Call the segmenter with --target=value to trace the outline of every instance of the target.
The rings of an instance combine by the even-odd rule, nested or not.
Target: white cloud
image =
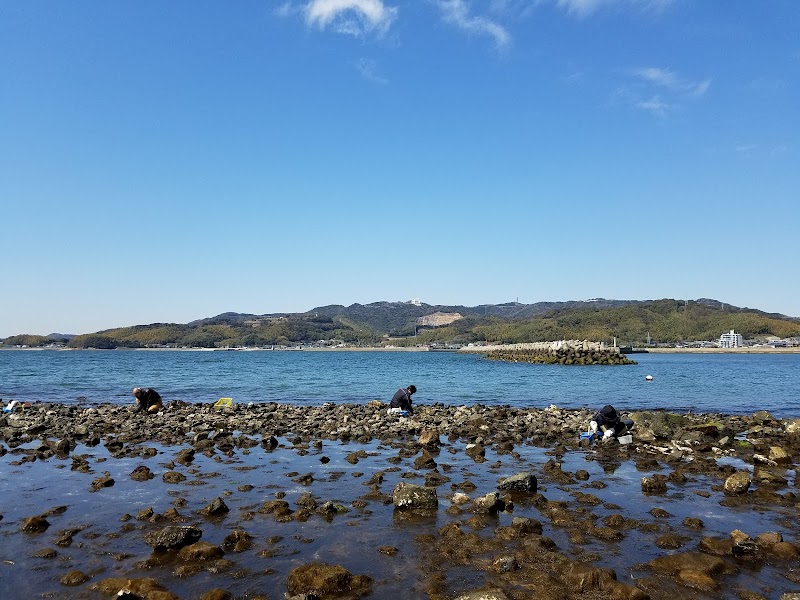
[[[700,81],[692,81],[681,78],[673,72],[667,69],[652,67],[638,68],[634,71],[634,75],[645,81],[677,93],[686,94],[697,97],[702,96],[707,92],[711,84],[711,80],[707,79]]]
[[[279,17],[284,18],[289,17],[299,11],[292,3],[287,1],[288,2],[284,2],[274,9],[274,14]]]
[[[586,17],[602,9],[618,7],[627,8],[634,8],[641,11],[648,12],[655,12],[662,11],[676,0],[556,0],[557,6],[563,9],[568,13],[580,17]]]
[[[371,82],[383,85],[388,84],[388,79],[382,76],[377,73],[377,63],[373,59],[361,58],[356,64],[356,68],[364,78]]]
[[[689,80],[669,69],[654,67],[643,67],[628,71],[629,76],[633,78],[618,88],[614,94],[615,98],[621,100],[633,108],[646,111],[658,117],[665,117],[677,111],[685,109],[686,104],[705,95],[709,90],[711,83],[711,79],[697,80]]]
[[[387,31],[396,17],[398,8],[394,7],[387,7],[382,0],[311,0],[306,6],[304,11],[307,24],[324,30],[329,27],[337,32],[359,37],[371,32],[383,33]]]
[[[736,152],[746,154],[750,154],[758,149],[758,147],[756,144],[748,143],[737,143],[734,148]]]
[[[664,117],[672,110],[672,106],[665,102],[657,95],[645,100],[634,100],[634,106],[638,109],[644,110],[649,112],[656,116]]]
[[[445,21],[469,33],[481,35],[488,35],[494,39],[496,47],[501,48],[507,47],[511,41],[511,37],[505,28],[488,18],[479,16],[471,16],[468,4],[463,0],[438,0],[438,5]]]

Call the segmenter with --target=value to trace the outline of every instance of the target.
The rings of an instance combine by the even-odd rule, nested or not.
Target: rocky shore
[[[378,401],[364,405],[327,403],[321,406],[263,404],[217,409],[208,404],[170,403],[157,415],[134,414],[129,407],[34,404],[0,417],[0,553],[4,598],[203,598],[291,598],[295,600],[372,597],[450,600],[561,599],[800,598],[800,559],[795,468],[800,447],[800,420],[777,419],[765,412],[744,416],[653,411],[629,413],[636,424],[633,443],[597,445],[579,438],[594,410],[435,405],[419,406],[412,418],[393,418]]]

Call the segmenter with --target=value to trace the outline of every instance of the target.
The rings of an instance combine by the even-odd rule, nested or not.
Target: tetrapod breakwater
[[[579,365],[619,365],[638,364],[622,353],[619,347],[607,345],[603,342],[596,342],[584,340],[562,340],[558,341],[499,345],[470,348],[469,351],[483,352],[488,359],[512,362],[524,362],[544,364]]]

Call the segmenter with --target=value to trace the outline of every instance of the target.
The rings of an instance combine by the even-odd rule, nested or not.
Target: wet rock
[[[395,507],[401,509],[434,509],[438,508],[438,499],[435,488],[427,488],[404,482],[400,482],[395,486],[392,496],[392,501]]]
[[[229,508],[226,504],[221,498],[217,497],[208,505],[200,510],[201,514],[208,516],[221,516],[229,512]]]
[[[290,515],[292,512],[289,503],[283,500],[272,500],[268,501],[265,501],[258,510],[259,513],[264,514],[272,514],[278,517],[282,517]]]
[[[701,519],[693,517],[685,517],[682,522],[685,527],[692,529],[701,529],[704,527],[704,523]]]
[[[485,448],[480,444],[468,444],[465,449],[466,455],[473,459],[480,458],[485,458]]]
[[[765,552],[774,557],[781,560],[792,561],[797,561],[800,557],[800,550],[797,545],[786,541],[782,541],[765,547]]]
[[[683,570],[693,570],[710,575],[729,573],[735,572],[735,568],[731,566],[720,558],[699,552],[684,552],[671,555],[658,557],[648,562],[644,566],[656,572],[674,575]]]
[[[91,491],[97,491],[101,489],[113,486],[115,482],[114,479],[107,475],[102,476],[93,480],[90,487]]]
[[[663,549],[679,549],[686,545],[692,538],[674,533],[668,533],[658,537],[655,542],[656,546]]]
[[[665,479],[662,477],[654,477],[652,478],[646,477],[641,478],[641,488],[643,493],[652,495],[659,494],[663,494],[667,492],[667,485]]]
[[[732,554],[737,557],[752,556],[757,552],[757,546],[754,540],[747,534],[739,530],[735,530],[730,533],[730,538],[733,544],[732,549]]]
[[[429,449],[434,449],[439,447],[440,443],[440,435],[438,430],[434,429],[424,429],[421,433],[419,437],[418,442],[420,445]]]
[[[253,536],[244,531],[238,530],[232,532],[225,537],[222,544],[222,548],[227,551],[232,551],[237,553],[242,552],[250,548],[252,544]]]
[[[606,541],[618,541],[623,539],[624,537],[623,533],[618,529],[607,527],[591,527],[589,533],[599,539]]]
[[[492,570],[497,573],[507,573],[518,570],[520,566],[516,558],[512,554],[507,556],[502,556],[495,559],[492,564]]]
[[[155,510],[151,507],[147,507],[147,508],[140,510],[137,514],[135,518],[140,521],[150,520],[155,514]]]
[[[399,552],[398,548],[391,546],[382,546],[378,548],[378,551],[382,554],[389,556],[394,556]]]
[[[50,548],[45,548],[38,551],[33,554],[34,557],[39,558],[51,559],[57,557],[59,553],[55,550]]]
[[[33,516],[25,519],[21,527],[21,530],[26,533],[36,534],[41,533],[47,530],[50,524],[43,516]]]
[[[575,593],[583,593],[602,589],[609,583],[617,579],[613,570],[604,568],[595,567],[590,564],[582,562],[572,562],[562,575],[562,579],[570,592]]]
[[[450,481],[450,478],[435,471],[430,472],[425,474],[425,485],[428,487],[433,487],[442,485]]]
[[[665,510],[661,508],[656,507],[648,511],[653,517],[658,518],[668,518],[673,516],[672,514]]]
[[[183,547],[178,552],[178,558],[185,561],[206,561],[215,560],[221,558],[224,554],[223,550],[219,547],[204,541],[199,541]]]
[[[361,459],[369,457],[365,450],[362,449],[351,453],[344,459],[351,464],[357,464]]]
[[[738,471],[727,478],[724,483],[724,492],[728,495],[740,495],[746,493],[750,487],[751,481],[750,474],[746,471]]]
[[[191,526],[169,526],[157,531],[149,532],[145,537],[145,542],[151,547],[158,551],[177,549],[190,545],[200,540],[203,534],[201,530]]]
[[[310,485],[314,482],[314,478],[312,473],[307,473],[291,480],[302,485]]]
[[[90,590],[99,592],[106,595],[107,597],[112,596],[119,600],[137,600],[146,598],[149,600],[150,598],[160,600],[180,600],[177,596],[167,591],[166,588],[153,579],[149,578],[134,579],[122,578],[108,578],[89,586]]]
[[[288,590],[290,595],[305,594],[315,594],[321,596],[333,596],[347,594],[358,596],[363,596],[370,592],[372,581],[370,577],[363,575],[354,575],[341,566],[318,562],[303,565],[292,570],[288,575],[287,584]]]
[[[475,499],[472,506],[474,511],[480,513],[487,513],[494,514],[503,510],[504,510],[504,503],[500,498],[499,493],[495,492],[490,493]]]
[[[154,474],[151,471],[147,466],[142,465],[135,468],[133,472],[131,472],[130,477],[135,481],[143,482],[148,480],[154,478]]]
[[[424,450],[421,455],[417,457],[414,461],[414,469],[434,469],[437,465],[435,460],[427,450]]]
[[[62,576],[59,581],[62,585],[70,587],[75,587],[81,585],[90,579],[90,577],[84,573],[78,570],[72,570]]]
[[[561,463],[552,459],[543,465],[543,471],[548,479],[556,483],[567,484],[574,483],[572,476],[568,473],[563,471]]]
[[[174,461],[187,467],[194,459],[195,455],[195,450],[192,448],[186,448],[179,451]]]
[[[485,590],[479,590],[468,592],[457,597],[455,600],[509,600],[507,595],[499,588],[493,588]]]
[[[516,492],[533,493],[537,492],[537,480],[534,474],[529,472],[521,472],[509,477],[499,480],[497,488],[502,491]]]
[[[733,542],[731,539],[725,539],[713,537],[704,537],[699,542],[698,547],[701,551],[714,556],[732,556]]]
[[[177,484],[184,481],[188,478],[181,473],[176,471],[166,471],[162,476],[163,482],[170,484]]]
[[[692,569],[682,569],[677,573],[676,578],[682,585],[705,592],[710,592],[719,588],[719,584],[710,576],[706,573]]]

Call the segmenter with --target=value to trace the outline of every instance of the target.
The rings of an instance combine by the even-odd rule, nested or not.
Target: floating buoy
[[[645,378],[646,381],[652,381],[653,379],[652,375],[646,375]]]

